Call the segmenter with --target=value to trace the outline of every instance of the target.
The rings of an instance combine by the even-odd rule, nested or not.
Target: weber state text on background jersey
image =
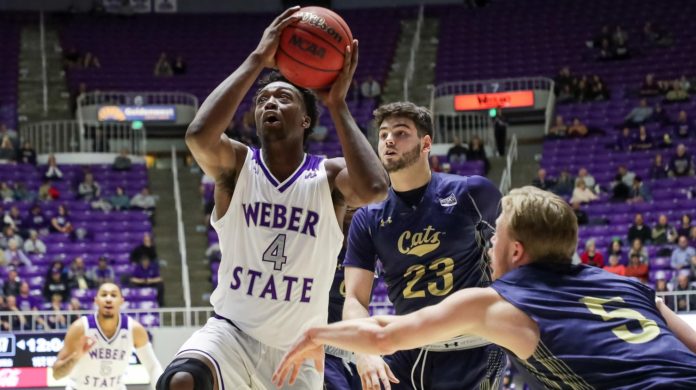
[[[116,331],[112,337],[107,339],[100,327],[96,318],[96,314],[81,317],[85,336],[94,340],[94,344],[80,359],[71,372],[67,388],[79,390],[86,389],[125,390],[126,386],[123,382],[123,376],[130,362],[133,351],[133,343],[132,325],[129,318],[124,314],[120,314],[119,323]]]
[[[490,283],[490,272],[485,253],[485,244],[492,235],[499,208],[500,193],[487,179],[477,176],[467,177],[437,173],[433,174],[420,203],[412,208],[390,189],[388,198],[383,202],[361,208],[355,214],[351,224],[348,248],[344,265],[374,270],[377,257],[382,262],[390,300],[394,303],[396,314],[405,314],[437,303],[453,292],[463,288],[485,286]]]
[[[218,272],[219,283],[211,297],[211,301],[217,314],[230,320],[243,331],[263,343],[276,348],[288,348],[295,336],[308,326],[326,323],[329,292],[343,238],[335,213],[324,160],[318,156],[307,155],[296,171],[282,183],[275,179],[265,164],[260,150],[250,149],[241,169],[227,213],[215,220],[216,212],[212,213],[212,224],[219,236],[222,259]]]

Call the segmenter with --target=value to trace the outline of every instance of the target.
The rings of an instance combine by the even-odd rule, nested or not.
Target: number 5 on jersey
[[[263,254],[262,261],[272,262],[274,265],[274,270],[278,271],[282,270],[283,266],[287,261],[287,258],[284,254],[285,245],[286,241],[286,234],[279,234],[273,241]]]

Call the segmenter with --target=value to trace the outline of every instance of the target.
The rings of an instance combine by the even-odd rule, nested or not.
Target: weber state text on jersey
[[[83,355],[72,370],[67,388],[78,390],[86,389],[125,390],[126,386],[123,382],[123,376],[129,364],[133,351],[133,342],[132,325],[125,314],[120,315],[117,330],[112,337],[107,339],[96,320],[96,314],[81,317],[85,336],[92,339],[94,343],[88,352]]]
[[[219,282],[210,299],[217,314],[231,321],[248,335],[272,347],[284,349],[289,347],[294,337],[306,327],[326,323],[329,292],[338,256],[343,240],[343,235],[335,215],[324,159],[307,154],[298,169],[282,183],[275,179],[265,164],[260,150],[249,149],[237,181],[227,213],[215,220],[216,212],[212,213],[212,225],[218,233],[222,257],[218,273]]]
[[[655,305],[655,295],[652,289],[636,281],[585,265],[561,266],[531,264],[511,271],[491,285],[503,298],[528,315],[537,323],[540,333],[540,342],[531,358],[524,361],[513,357],[513,361],[536,381],[540,387],[555,389],[696,389],[696,355],[677,339],[669,329]]]
[[[485,252],[486,244],[494,232],[495,219],[499,213],[500,193],[487,179],[477,176],[468,177],[437,173],[433,173],[430,181],[419,204],[411,207],[390,189],[388,198],[383,202],[361,208],[355,213],[351,225],[345,266],[354,266],[374,271],[377,257],[382,261],[385,281],[388,287],[389,298],[394,305],[397,314],[405,314],[437,303],[453,292],[466,287],[487,286],[490,282],[490,272]]]

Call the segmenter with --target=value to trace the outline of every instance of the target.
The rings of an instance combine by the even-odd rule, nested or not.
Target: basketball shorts
[[[183,345],[177,353],[177,356],[183,353],[195,353],[211,362],[215,369],[218,380],[219,390],[238,390],[242,389],[259,390],[271,390],[276,388],[272,381],[272,375],[284,355],[285,351],[274,348],[260,342],[244,333],[227,320],[213,317],[208,320],[204,327],[195,332]],[[294,385],[290,386],[286,383],[284,389],[302,389],[319,390],[323,388],[323,375],[314,368],[313,362],[307,361],[303,366]]]

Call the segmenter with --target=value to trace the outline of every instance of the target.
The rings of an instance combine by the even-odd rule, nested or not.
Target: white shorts
[[[240,389],[271,390],[276,388],[272,381],[272,374],[277,367],[285,352],[262,343],[246,334],[223,319],[210,318],[204,326],[193,334],[183,345],[177,353],[177,356],[183,353],[195,353],[208,359],[215,368],[218,379],[218,390],[236,390]],[[312,362],[307,361],[303,366],[293,386],[285,385],[282,389],[323,389],[323,374],[316,371]]]

